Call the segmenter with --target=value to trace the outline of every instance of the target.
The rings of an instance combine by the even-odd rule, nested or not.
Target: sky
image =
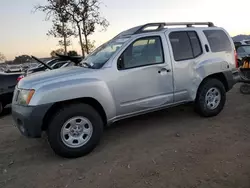
[[[233,36],[240,34],[250,34],[250,25],[248,22],[249,12],[244,10],[244,7],[250,7],[250,0],[244,0],[231,1],[227,0],[143,0],[100,0],[104,3],[101,8],[102,15],[109,21],[110,25],[105,33],[98,30],[91,36],[91,40],[95,40],[96,47],[107,41],[115,35],[122,31],[135,26],[151,22],[200,21],[212,21],[216,25],[224,28]],[[51,51],[60,48],[58,45],[58,39],[45,35],[52,25],[50,21],[45,21],[45,14],[40,12],[34,13],[32,8],[38,4],[45,4],[47,0],[0,0],[0,53],[4,54],[8,60],[13,60],[16,56],[26,54],[41,57],[49,57]],[[77,50],[80,54],[79,39],[72,38],[72,46],[69,47],[69,50]],[[240,14],[235,14],[240,11]]]

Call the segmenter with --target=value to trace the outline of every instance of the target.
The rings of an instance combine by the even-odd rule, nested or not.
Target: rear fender
[[[209,59],[196,64],[194,67],[195,76],[192,82],[193,87],[192,87],[190,95],[192,101],[194,101],[195,100],[198,89],[203,80],[210,76],[214,74],[221,73],[227,71],[229,71],[229,63],[224,60],[225,59],[219,58],[212,58],[214,59]]]

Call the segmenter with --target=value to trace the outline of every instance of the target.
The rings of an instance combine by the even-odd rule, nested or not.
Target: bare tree
[[[65,12],[71,19],[74,25],[76,26],[78,33],[80,45],[81,45],[82,54],[84,57],[86,51],[87,55],[90,51],[90,50],[86,44],[88,44],[88,40],[89,36],[93,34],[95,31],[97,26],[99,26],[103,29],[105,30],[109,25],[109,23],[105,18],[101,16],[100,11],[100,4],[99,0],[68,0],[67,2],[67,6],[63,7],[65,8]],[[82,37],[82,33],[84,38],[84,42],[83,43]],[[86,48],[85,52],[84,51],[84,43]]]
[[[101,16],[100,11],[100,2],[97,0],[81,0],[81,4],[83,8],[82,13],[81,11],[80,15],[82,18],[82,32],[84,36],[85,41],[85,45],[89,43],[89,41],[88,37],[94,33],[96,29],[96,26],[98,26],[102,28],[102,30],[106,30],[106,29],[109,25],[109,23],[105,18]],[[86,46],[86,52],[89,53],[90,53],[89,45],[87,45]]]
[[[51,20],[52,18],[53,24],[52,29],[48,31],[47,35],[50,35],[59,38],[63,38],[63,40],[61,40],[60,39],[59,44],[64,46],[64,54],[67,54],[67,46],[71,45],[70,44],[70,41],[67,39],[70,37],[73,35],[74,35],[74,33],[68,26],[69,18],[67,14],[65,14],[65,8],[67,5],[67,0],[47,0],[47,4],[43,5],[39,5],[35,6],[35,11],[41,11],[46,13],[46,20]]]
[[[72,27],[75,28],[75,36],[79,36],[80,47],[81,45],[82,56],[85,57],[85,51],[87,54],[90,52],[89,45],[83,45],[89,43],[89,36],[93,34],[96,30],[98,25],[103,31],[109,26],[109,22],[105,18],[101,16],[100,9],[100,4],[99,0],[47,0],[47,5],[41,6],[41,5],[34,7],[38,10],[42,11],[46,13],[46,18],[49,19],[52,15],[54,19],[57,15],[62,23],[62,27],[64,38],[63,42],[67,47],[67,42],[66,38],[67,34],[65,25],[68,21],[72,23]],[[84,36],[84,42],[82,41]]]
[[[63,38],[63,40],[59,40],[59,45],[63,47],[64,47],[64,54],[68,53],[67,52],[67,47],[70,46],[71,42],[69,38],[74,35],[75,35],[73,31],[69,28],[68,24],[59,20],[59,18],[55,18],[52,20],[53,24],[52,29],[49,30],[47,34],[48,36],[52,36],[56,38]],[[60,24],[63,23],[64,23],[64,25]]]
[[[91,53],[95,48],[95,41],[90,41],[88,38],[87,43],[87,45],[85,41],[83,45],[84,47],[84,49],[87,54]]]
[[[4,55],[0,52],[0,63],[6,61],[6,59]]]

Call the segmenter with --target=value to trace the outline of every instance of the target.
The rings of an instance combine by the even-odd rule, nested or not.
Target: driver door
[[[114,92],[116,100],[117,115],[120,116],[132,114],[138,112],[146,111],[173,103],[173,85],[171,65],[170,58],[164,56],[163,46],[165,48],[167,48],[166,41],[163,45],[161,36],[151,36],[137,39],[129,45],[119,58],[117,65],[118,71],[117,78],[114,85]]]

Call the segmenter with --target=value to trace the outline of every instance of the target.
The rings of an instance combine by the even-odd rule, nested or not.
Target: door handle
[[[158,71],[159,74],[164,72],[168,72],[166,73],[171,72],[171,69],[162,68],[162,69]]]

